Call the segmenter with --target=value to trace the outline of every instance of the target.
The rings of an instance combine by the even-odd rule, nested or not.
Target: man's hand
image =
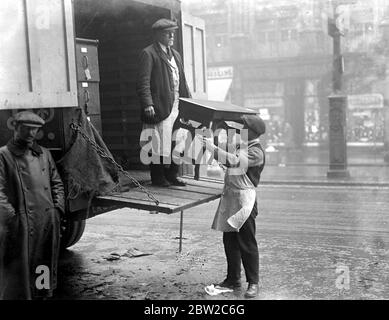
[[[153,118],[155,116],[155,112],[153,106],[150,106],[146,107],[144,111],[145,111],[145,115],[149,118]]]
[[[60,238],[65,233],[67,226],[67,220],[68,220],[66,216],[60,209],[56,208],[55,209],[59,215],[60,219]]]

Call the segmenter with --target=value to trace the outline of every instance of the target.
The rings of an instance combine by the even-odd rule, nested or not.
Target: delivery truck
[[[0,145],[5,145],[13,134],[13,115],[22,110],[30,110],[40,115],[47,123],[38,135],[38,143],[50,150],[55,160],[59,162],[72,146],[76,132],[71,125],[77,120],[81,108],[102,137],[120,168],[129,169],[140,169],[144,168],[139,159],[140,109],[135,90],[136,74],[139,52],[152,41],[151,25],[160,18],[175,19],[181,26],[175,46],[184,58],[186,71],[193,95],[200,98],[206,97],[205,35],[203,22],[182,14],[180,0],[1,0],[0,5]],[[67,189],[66,216],[62,238],[62,247],[66,248],[76,243],[81,237],[84,231],[86,218],[108,211],[117,202],[97,201],[90,202],[86,196],[69,197],[70,190]],[[146,209],[150,206],[128,201],[123,205]],[[169,213],[180,210],[182,203],[173,210],[156,207]],[[209,198],[215,199],[216,192]]]

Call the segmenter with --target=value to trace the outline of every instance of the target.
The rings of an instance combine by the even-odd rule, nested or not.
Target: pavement
[[[289,154],[280,151],[270,151],[266,149],[266,164],[261,176],[261,184],[301,185],[336,186],[362,186],[389,187],[389,162],[384,161],[384,152],[377,153],[374,149],[369,149],[361,151],[349,150],[347,165],[348,177],[339,178],[327,177],[327,173],[329,170],[329,159],[328,150],[307,150],[295,151]],[[207,176],[211,178],[222,178],[223,175],[204,166],[201,170],[201,176]]]
[[[306,185],[329,186],[344,186],[389,187],[389,165],[350,165],[347,170],[350,176],[342,178],[336,178],[328,177],[327,173],[329,169],[329,165],[319,164],[300,164],[267,164],[264,169],[261,176],[261,185]],[[203,166],[200,170],[200,178],[205,177],[213,179],[223,179],[224,174],[220,169],[216,171],[211,167]]]
[[[288,184],[311,185],[328,185],[359,186],[368,186],[389,187],[389,165],[358,165],[348,166],[349,178],[330,178],[326,176],[329,169],[328,165],[295,165],[281,164],[279,165],[270,165],[266,166],[262,174],[261,181],[262,184]]]

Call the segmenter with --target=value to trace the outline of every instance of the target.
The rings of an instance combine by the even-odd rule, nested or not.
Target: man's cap
[[[167,19],[163,18],[156,21],[152,26],[152,30],[155,31],[164,31],[178,29],[178,27],[177,22]]]
[[[264,121],[257,115],[243,115],[241,118],[247,126],[249,128],[259,136],[265,133],[266,131],[266,126]]]
[[[41,117],[34,113],[30,111],[24,111],[17,113],[14,117],[14,122],[18,124],[22,124],[26,126],[35,127],[42,127],[45,123],[45,122]]]

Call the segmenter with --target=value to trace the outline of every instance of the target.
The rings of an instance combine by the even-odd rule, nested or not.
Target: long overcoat
[[[173,107],[174,98],[174,82],[171,68],[167,57],[158,43],[154,43],[142,50],[140,55],[137,80],[136,89],[140,101],[141,109],[141,120],[145,123],[154,124],[160,122],[169,116]],[[190,98],[191,96],[184,72],[182,60],[180,55],[175,49],[171,50],[179,70],[179,97]],[[155,116],[152,120],[144,116],[144,109],[151,105],[154,106]]]
[[[64,210],[64,188],[53,159],[49,151],[37,145],[35,151],[18,149],[11,141],[5,146],[0,148],[0,284],[0,299],[32,299],[38,297],[47,297],[52,295],[52,291],[56,288],[60,233],[60,215]],[[49,269],[50,278],[43,280],[40,276],[48,271],[43,271],[42,266]]]

